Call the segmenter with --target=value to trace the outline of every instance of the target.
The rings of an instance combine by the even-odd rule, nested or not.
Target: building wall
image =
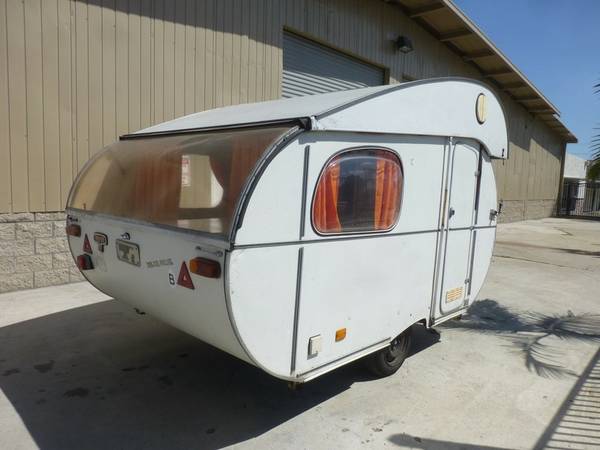
[[[567,153],[565,159],[564,178],[581,179],[586,179],[587,171],[587,160],[579,157],[570,153]]]
[[[452,75],[480,78],[479,73],[402,13],[399,8],[379,0],[88,0],[0,0],[0,73],[0,215],[7,224],[14,213],[62,212],[74,175],[94,153],[120,135],[188,113],[230,104],[279,98],[282,67],[282,32],[284,27],[301,32],[360,57],[389,68],[389,82]],[[564,144],[552,131],[502,94],[510,124],[510,160],[495,163],[499,195],[505,202],[503,220],[517,220],[551,215],[557,197]],[[416,51],[405,55],[395,51],[390,40],[401,32],[412,38]]]
[[[26,213],[0,214],[0,293],[9,291],[54,285],[75,281],[83,281],[83,277],[73,263],[67,244],[65,236],[65,215],[62,211],[57,213]]]

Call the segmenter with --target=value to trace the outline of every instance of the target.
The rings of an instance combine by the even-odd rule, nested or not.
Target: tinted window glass
[[[400,209],[401,193],[403,177],[401,163],[396,154],[388,150],[380,149],[358,149],[341,153],[328,162],[320,177],[313,202],[313,225],[317,232],[324,234],[351,232],[382,231],[390,229],[396,222]]]
[[[68,202],[68,207],[200,231],[226,236],[229,232],[241,191],[258,160],[268,147],[290,129],[279,127],[266,127],[238,130],[175,135],[160,137],[145,137],[120,141],[105,148],[88,164],[77,178]]]

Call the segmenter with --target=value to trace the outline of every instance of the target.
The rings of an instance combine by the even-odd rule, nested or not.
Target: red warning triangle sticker
[[[178,278],[177,284],[178,284],[189,289],[195,289],[189,272],[186,264],[184,260],[181,266]]]
[[[83,250],[85,253],[92,254],[93,252],[88,238],[87,234],[85,234],[83,246]]]

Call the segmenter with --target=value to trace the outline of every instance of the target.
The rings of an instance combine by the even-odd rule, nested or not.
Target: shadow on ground
[[[460,321],[450,321],[442,326],[461,329],[472,332],[497,334],[505,338],[523,353],[525,365],[530,370],[541,376],[549,378],[556,378],[575,375],[563,362],[563,354],[560,347],[556,345],[556,341],[600,342],[600,315],[594,314],[584,314],[576,315],[569,311],[563,315],[548,315],[529,311],[523,312],[517,312],[509,309],[490,299],[474,302]]]
[[[388,438],[390,442],[398,446],[405,448],[429,450],[511,450],[507,448],[457,443],[448,441],[415,437],[407,434],[395,434]]]
[[[600,448],[600,350],[598,350],[569,393],[563,403],[534,447],[534,450],[570,448],[574,449],[587,448]]]
[[[360,362],[346,366],[307,384],[297,391],[288,390],[286,383],[147,316],[136,315],[125,305],[113,300],[73,309],[0,328],[0,388],[13,406],[38,446],[43,449],[94,448],[219,448],[258,436],[346,390],[354,383],[371,380]],[[413,354],[426,349],[437,341],[437,337],[418,326],[413,337]]]
[[[529,369],[544,377],[559,377],[576,374],[561,364],[562,352],[552,344],[545,341],[549,338],[587,342],[598,342],[600,338],[600,316],[591,314],[575,315],[568,311],[565,315],[551,316],[532,312],[518,313],[507,308],[490,299],[486,299],[473,304],[461,321],[451,321],[444,324],[440,329],[444,327],[466,330],[472,332],[496,334],[506,339],[523,352],[525,363]],[[598,350],[585,369],[577,378],[575,384],[534,446],[533,450],[554,449],[584,449],[600,448],[600,350]],[[502,447],[486,446],[417,437],[406,434],[393,434],[388,439],[391,443],[403,448],[434,450],[509,450]]]

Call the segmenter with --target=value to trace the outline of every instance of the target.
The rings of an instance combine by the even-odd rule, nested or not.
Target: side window
[[[319,178],[312,206],[312,220],[314,229],[321,234],[333,234],[359,232],[386,231],[392,228],[396,222],[400,211],[403,181],[403,173],[401,163],[397,155],[389,150],[377,148],[360,148],[342,152],[328,161]]]

